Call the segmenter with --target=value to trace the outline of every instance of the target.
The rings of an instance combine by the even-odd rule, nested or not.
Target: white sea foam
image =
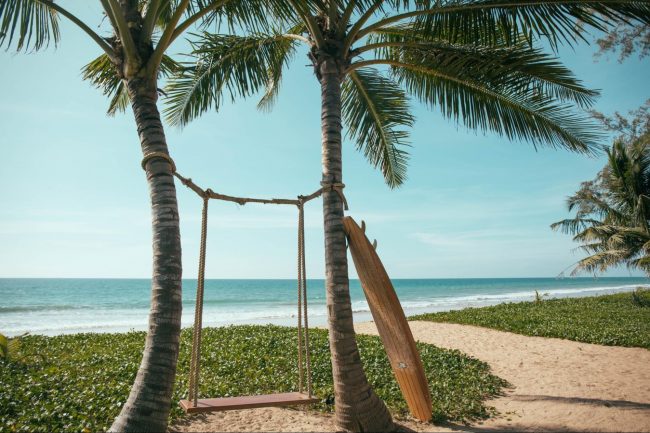
[[[400,301],[404,311],[417,310],[427,310],[421,312],[428,312],[443,311],[474,306],[483,306],[499,304],[499,303],[529,301],[535,299],[535,292],[534,291],[521,291],[496,294],[482,294],[463,296],[452,296],[427,299],[405,300]],[[608,287],[564,288],[538,291],[540,296],[547,298],[575,297],[588,296],[621,292],[633,290],[638,287],[650,288],[650,285],[642,285],[636,284]],[[358,313],[369,312],[370,308],[366,301],[357,301],[353,303],[353,312]]]
[[[13,311],[8,308],[0,312],[2,323],[2,332],[10,336],[25,333],[52,335],[85,332],[126,332],[132,330],[142,331],[147,329],[149,309],[139,305],[134,308],[76,308],[64,311],[56,306],[50,309],[44,308],[15,307]],[[203,320],[204,326],[222,326],[232,324],[264,324],[268,323],[293,326],[297,320],[296,304],[280,301],[270,304],[260,301],[246,303],[239,302],[234,304],[219,302],[207,303],[204,309]],[[534,289],[518,289],[504,293],[479,293],[468,295],[453,296],[453,289],[445,289],[442,294],[426,296],[421,289],[417,294],[402,295],[401,303],[407,315],[497,304],[507,302],[529,301],[534,299]],[[562,287],[539,290],[540,295],[546,295],[550,298],[590,296],[633,290],[641,284],[630,284],[615,286],[575,287]],[[309,304],[310,325],[319,326],[326,324],[327,316],[323,297]],[[353,299],[352,305],[355,321],[371,320],[370,309],[365,299]],[[193,324],[194,309],[186,305],[183,313],[182,326],[187,328]],[[400,288],[397,282],[398,294]]]

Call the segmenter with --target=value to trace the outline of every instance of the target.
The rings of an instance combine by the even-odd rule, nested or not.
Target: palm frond
[[[127,89],[120,77],[114,65],[106,54],[102,54],[86,65],[82,69],[82,79],[90,81],[91,85],[100,89],[104,95],[110,97],[109,107],[106,114],[113,116],[118,112],[123,112],[128,106],[130,102]],[[170,76],[182,67],[174,60],[168,56],[163,56],[160,69],[160,75],[166,77]]]
[[[224,2],[222,6],[212,10],[202,18],[199,24],[200,29],[219,29],[223,24],[232,34],[243,28],[257,32],[267,32],[278,26],[286,27],[287,23],[296,22],[296,13],[289,3],[283,0],[235,0]],[[192,15],[202,10],[211,8],[215,0],[193,0],[188,9],[188,14]]]
[[[170,80],[166,88],[167,98],[166,118],[171,124],[184,125],[202,113],[211,108],[219,109],[223,101],[224,94],[228,94],[233,101],[238,96],[244,97],[251,96],[269,84],[269,71],[277,71],[277,64],[293,51],[296,41],[284,37],[280,34],[268,34],[247,36],[203,34],[201,41],[195,47],[196,64],[186,64],[181,73]]]
[[[606,224],[601,224],[590,226],[578,233],[574,236],[573,240],[577,242],[590,242],[599,241],[605,244],[610,237],[616,234],[618,230],[618,226]]]
[[[35,0],[0,0],[0,47],[11,47],[13,43],[17,51],[31,49],[38,50],[48,46],[52,40],[56,45],[60,38],[58,13],[46,5]]]
[[[571,250],[574,252],[579,251],[583,251],[589,254],[593,254],[603,250],[603,243],[601,242],[595,242],[591,243],[585,243]]]
[[[571,276],[576,276],[583,272],[595,273],[596,272],[604,272],[609,268],[618,264],[621,263],[621,256],[624,251],[610,250],[605,250],[584,258],[578,261],[574,269],[571,273]]]
[[[159,9],[158,7],[156,25],[164,29],[170,21],[179,4],[181,0],[160,0]],[[185,14],[189,14],[194,6],[193,2],[190,2],[187,13]],[[141,7],[143,7],[145,3],[149,3],[149,0],[141,2]]]
[[[453,44],[443,40],[437,40],[425,34],[417,34],[410,26],[401,26],[383,30],[369,39],[369,47],[376,46],[376,57],[403,60],[411,64],[444,65],[478,81],[489,82],[492,87],[509,89],[522,94],[541,94],[561,101],[575,103],[582,108],[589,108],[594,102],[599,92],[586,88],[579,79],[555,57],[549,55],[540,49],[532,48],[524,43],[498,47],[486,46],[475,43],[468,45]]]
[[[288,64],[293,59],[296,49],[296,44],[288,44],[279,45],[277,50],[274,54],[274,59],[268,64],[266,89],[264,94],[258,103],[257,108],[263,111],[270,111],[273,107],[277,98],[282,80],[283,71]],[[292,27],[286,31],[287,34],[298,35],[306,31],[305,25],[301,23]]]
[[[118,74],[118,72],[113,64],[106,54],[102,54],[82,68],[82,78],[89,81],[95,87],[100,89],[104,95],[110,97],[109,107],[106,113],[112,116],[118,112],[122,112],[128,107],[129,99],[127,90]]]
[[[342,110],[349,137],[356,140],[358,150],[362,150],[365,156],[372,165],[380,168],[387,184],[391,187],[396,187],[402,184],[405,179],[408,154],[403,148],[407,145],[408,133],[405,129],[411,127],[414,120],[409,110],[407,97],[403,90],[393,81],[383,76],[375,69],[369,69],[354,71],[349,73],[342,90],[343,95]]]
[[[573,111],[570,105],[557,103],[555,98],[526,89],[511,89],[478,80],[469,74],[456,63],[433,63],[425,65],[399,62],[392,70],[396,80],[421,101],[431,107],[437,107],[444,116],[461,123],[470,129],[495,132],[512,140],[519,139],[531,142],[535,147],[542,146],[563,147],[577,152],[594,153],[599,147],[600,135],[587,118]]]
[[[650,274],[650,255],[644,255],[646,256],[639,257],[628,261],[627,266],[630,269],[637,269],[641,270],[647,274]]]
[[[565,234],[576,234],[584,230],[588,227],[600,224],[600,221],[594,219],[580,218],[574,218],[572,219],[565,219],[555,223],[551,224],[550,228],[553,230],[558,231]]]
[[[449,0],[435,4],[430,13],[417,15],[416,24],[420,30],[434,36],[443,36],[450,37],[450,42],[467,43],[478,40],[495,42],[505,39],[506,43],[516,43],[523,37],[530,43],[537,39],[545,38],[555,50],[559,44],[566,44],[570,46],[579,41],[587,41],[584,30],[590,27],[604,32],[613,22],[632,21],[650,24],[650,4],[644,1],[634,0],[561,0],[557,1],[537,0]]]

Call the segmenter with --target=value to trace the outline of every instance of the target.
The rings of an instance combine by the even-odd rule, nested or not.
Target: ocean
[[[150,298],[148,279],[0,279],[0,332],[12,336],[24,333],[51,335],[85,332],[123,332],[146,329]],[[501,279],[488,278],[484,279],[396,279],[392,282],[407,315],[456,309],[471,306],[483,306],[506,302],[531,301],[535,296],[535,290],[550,297],[569,297],[590,296],[632,290],[639,286],[647,286],[650,281],[646,278],[524,278]],[[206,280],[204,311],[204,326],[218,326],[232,324],[266,324],[294,325],[297,313],[297,288],[295,280]],[[326,324],[324,280],[308,280],[310,327]],[[372,320],[359,281],[351,280],[352,303],[356,322]],[[183,284],[183,327],[190,326],[193,321],[196,281],[187,279]]]

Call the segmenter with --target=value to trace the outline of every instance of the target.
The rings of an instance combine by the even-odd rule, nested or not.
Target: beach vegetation
[[[406,179],[410,128],[414,125],[411,97],[471,130],[495,133],[514,141],[525,140],[536,146],[548,146],[593,154],[599,146],[599,131],[581,110],[590,107],[598,93],[585,87],[556,57],[543,51],[544,43],[555,50],[560,44],[571,46],[585,38],[585,29],[606,30],[617,21],[650,23],[650,6],[632,1],[591,1],[560,0],[555,2],[472,0],[428,1],[366,0],[313,1],[295,0],[286,2],[289,9],[275,19],[272,31],[234,34],[203,33],[194,45],[194,61],[187,64],[169,81],[167,118],[172,124],[183,125],[210,109],[220,109],[228,99],[263,94],[258,107],[268,110],[277,98],[284,73],[301,48],[305,52],[320,90],[322,171],[327,300],[332,352],[336,363],[334,384],[346,410],[337,411],[337,427],[346,431],[381,431],[393,429],[388,411],[369,386],[358,361],[350,302],[346,244],[342,220],[344,213],[342,156],[343,128],[371,165],[379,169],[389,187],[399,187]]]
[[[637,289],[631,292],[632,302],[636,305],[640,307],[650,307],[650,297],[644,295],[645,290],[641,288],[637,288]]]
[[[547,297],[550,295],[547,293],[540,294],[538,290],[535,290],[535,297],[534,301],[537,303],[539,303],[543,301],[545,297]]]
[[[575,216],[552,224],[550,228],[572,235],[574,241],[580,244],[578,249],[589,254],[576,263],[571,274],[603,272],[610,268],[622,265],[650,274],[650,101],[633,113],[633,119],[629,121],[619,115],[611,119],[601,117],[606,128],[620,133],[611,148],[607,150],[607,162],[605,166],[592,181],[583,182],[579,190],[567,199],[568,212],[576,211]]]
[[[56,432],[69,431],[106,431],[127,398],[141,360],[145,337],[143,331],[120,334],[79,334],[50,337],[32,336],[24,338],[23,351],[28,355],[47,351],[49,357],[30,363],[4,365],[0,372],[0,431]],[[200,392],[202,397],[222,397],[295,391],[297,386],[297,332],[295,328],[272,326],[231,326],[204,329]],[[431,391],[435,420],[466,421],[488,417],[494,412],[484,401],[501,393],[506,382],[491,374],[488,365],[459,352],[418,343]],[[362,364],[375,390],[397,416],[406,416],[408,410],[395,380],[381,341],[378,337],[361,335],[358,340]],[[314,392],[321,401],[311,409],[328,412],[333,411],[335,401],[327,331],[315,330],[310,333]],[[169,420],[175,422],[186,416],[175,402],[187,396],[191,350],[191,329],[182,331],[180,355]]]
[[[530,302],[508,303],[492,306],[426,314],[410,317],[409,320],[420,320],[455,323],[485,327],[532,336],[552,337],[602,345],[650,348],[650,290],[646,288],[639,288],[634,291],[593,297],[548,299],[543,302]]]

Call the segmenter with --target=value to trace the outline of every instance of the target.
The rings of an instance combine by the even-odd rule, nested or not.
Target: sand
[[[397,420],[403,430],[426,431],[465,431],[488,432],[499,431],[650,432],[650,351],[639,348],[609,347],[557,339],[525,336],[472,326],[414,321],[409,324],[417,340],[445,348],[456,349],[488,363],[493,373],[512,384],[506,395],[486,402],[500,411],[498,416],[468,425],[458,424],[435,425],[406,420]],[[209,431],[336,431],[332,416],[299,409],[265,408],[195,416],[171,428],[176,431],[188,432]],[[376,334],[376,327],[370,322],[356,325],[359,333]]]

